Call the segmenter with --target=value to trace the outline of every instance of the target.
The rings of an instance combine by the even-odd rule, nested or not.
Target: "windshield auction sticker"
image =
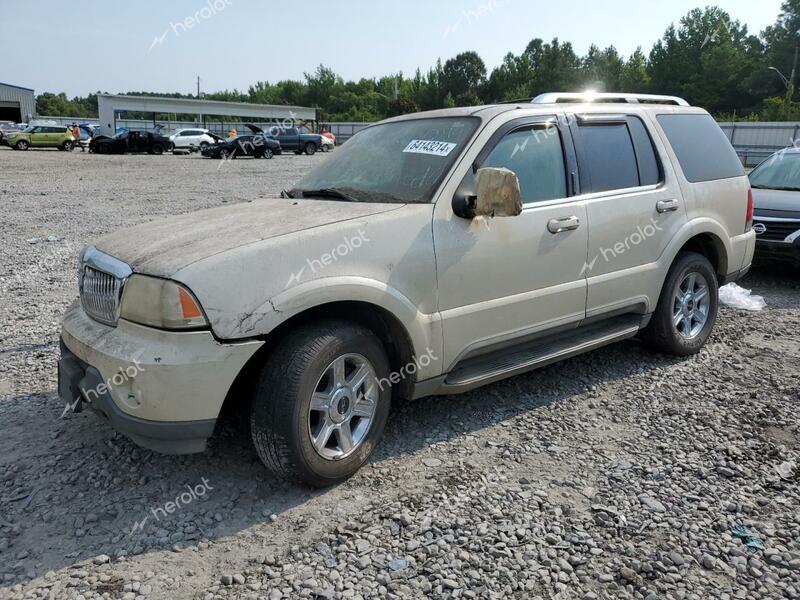
[[[403,153],[409,153],[424,154],[447,157],[458,144],[453,143],[427,140],[412,140],[404,150]]]

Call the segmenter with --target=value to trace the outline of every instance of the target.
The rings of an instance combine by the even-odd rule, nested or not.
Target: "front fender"
[[[283,291],[266,301],[252,312],[244,314],[234,314],[219,319],[214,324],[217,335],[223,339],[235,339],[252,338],[267,335],[284,322],[301,313],[324,305],[339,302],[361,302],[381,308],[392,314],[404,327],[412,343],[414,355],[419,356],[431,352],[433,356],[441,356],[442,348],[441,321],[439,315],[422,313],[413,302],[395,288],[373,279],[354,276],[343,276],[317,279],[299,284]],[[420,365],[418,377],[421,380],[441,374],[441,361],[432,361],[426,368]]]

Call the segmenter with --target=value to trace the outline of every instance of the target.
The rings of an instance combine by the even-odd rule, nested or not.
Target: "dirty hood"
[[[127,263],[137,272],[169,278],[182,268],[208,257],[260,241],[338,222],[361,218],[401,208],[400,204],[362,203],[339,201],[314,200],[265,199],[204,210],[150,222],[107,235],[94,243],[98,249]]]

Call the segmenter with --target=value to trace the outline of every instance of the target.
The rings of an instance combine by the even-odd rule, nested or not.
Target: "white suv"
[[[193,147],[199,149],[205,148],[216,143],[220,138],[211,134],[209,130],[205,129],[180,129],[172,133],[169,137],[175,148],[180,149],[187,149]]]
[[[391,401],[462,392],[639,334],[654,349],[681,356],[698,352],[711,333],[718,312],[718,285],[739,278],[750,266],[755,243],[750,186],[737,156],[711,115],[676,98],[636,95],[579,97],[551,94],[529,103],[452,109],[397,117],[362,130],[279,199],[256,201],[167,218],[104,237],[81,256],[80,298],[64,319],[59,377],[61,397],[77,411],[86,403],[136,442],[162,452],[202,452],[224,404],[249,414],[256,451],[270,470],[322,486],[342,481],[366,462],[383,432]]]

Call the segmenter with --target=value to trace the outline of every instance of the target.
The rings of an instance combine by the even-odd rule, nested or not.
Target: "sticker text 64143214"
[[[445,157],[448,156],[457,145],[455,143],[427,140],[412,140],[406,147],[403,152],[408,153],[426,154]]]

